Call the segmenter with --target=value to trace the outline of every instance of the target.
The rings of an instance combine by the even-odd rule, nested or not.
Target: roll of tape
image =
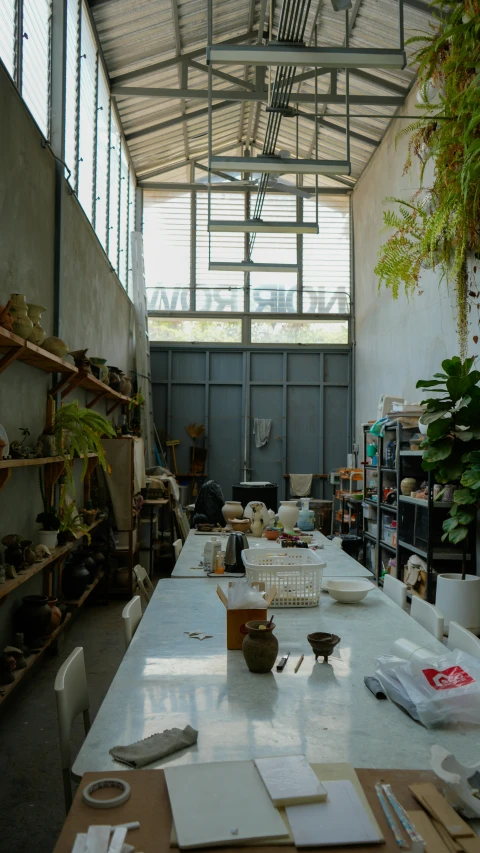
[[[84,788],[82,794],[83,799],[86,804],[92,807],[100,809],[113,808],[122,805],[130,798],[130,787],[128,783],[122,780],[115,778],[105,778],[91,783]],[[119,789],[121,793],[107,800],[94,798],[92,794],[103,788],[112,788]]]

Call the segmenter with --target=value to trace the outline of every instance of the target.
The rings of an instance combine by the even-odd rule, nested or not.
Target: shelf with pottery
[[[54,483],[62,475],[64,463],[63,457],[59,456],[52,457],[42,457],[31,459],[0,459],[0,491],[5,487],[9,480],[13,469],[34,466],[51,466],[52,477],[47,478],[49,483]],[[95,460],[97,465],[98,457],[96,453],[87,453],[89,459]],[[89,476],[95,465],[90,465],[86,476]],[[82,456],[77,458],[83,458],[83,454]]]
[[[4,598],[15,589],[22,585],[50,565],[66,557],[78,540],[87,534],[80,532],[76,537],[74,542],[70,542],[65,545],[56,547],[48,557],[41,561],[34,563],[28,568],[13,578],[0,585],[0,600]],[[93,530],[103,521],[103,517],[94,521],[88,528],[89,533]]]
[[[86,589],[80,598],[76,600],[65,600],[64,603],[67,606],[71,608],[77,609],[81,607],[94,589],[104,577],[103,573],[97,577],[92,582]]]
[[[94,397],[87,404],[87,408],[91,408],[103,399],[113,400],[114,405],[107,409],[107,415],[111,413],[118,405],[130,403],[131,398],[116,391],[112,388],[86,371],[78,371],[74,377],[62,377],[62,379],[52,390],[53,394],[61,389],[61,395],[62,399],[69,395],[74,389],[78,387],[93,393]],[[66,383],[69,383],[64,387]]]
[[[72,613],[67,613],[63,621],[52,633],[45,641],[45,643],[39,651],[31,655],[26,659],[27,663],[26,667],[22,669],[14,671],[14,675],[15,681],[9,684],[0,686],[0,705],[4,702],[25,676],[32,668],[43,656],[45,652],[53,643],[69,622],[72,617]]]
[[[11,363],[17,360],[48,373],[77,374],[78,370],[73,364],[34,344],[0,326],[0,353],[4,354],[0,361],[0,373],[4,371]]]

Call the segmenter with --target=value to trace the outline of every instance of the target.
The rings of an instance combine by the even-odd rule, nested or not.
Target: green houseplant
[[[420,164],[420,181],[423,186],[427,164],[433,164],[433,180],[430,187],[417,192],[410,200],[386,199],[399,205],[399,213],[388,211],[384,212],[384,225],[395,230],[379,251],[379,259],[375,269],[380,284],[390,288],[395,299],[403,286],[408,297],[421,288],[421,273],[424,268],[435,269],[454,288],[460,353],[465,360],[467,347],[469,311],[471,304],[479,304],[479,288],[475,283],[476,267],[480,251],[480,107],[478,68],[480,64],[480,0],[432,0],[430,5],[433,11],[437,10],[439,18],[429,34],[415,36],[407,42],[420,44],[411,61],[418,65],[421,103],[417,105],[423,115],[415,122],[402,130],[398,137],[409,135],[409,152],[404,171],[410,171],[414,157]]]
[[[432,473],[437,483],[444,484],[450,483],[457,485],[448,517],[443,523],[443,539],[455,545],[463,543],[462,573],[439,574],[437,581],[437,605],[444,615],[448,623],[451,619],[473,629],[480,628],[480,577],[466,574],[466,541],[470,530],[473,534],[480,504],[480,371],[474,369],[475,358],[462,359],[457,356],[442,362],[442,373],[435,373],[432,380],[418,380],[416,387],[439,395],[425,400],[426,410],[419,421],[427,427],[422,464],[423,469]],[[444,491],[440,491],[437,499],[441,498]]]
[[[90,542],[89,526],[83,522],[79,514],[75,504],[73,501],[67,504],[66,501],[60,511],[58,542],[59,546],[64,544],[71,539],[76,539],[84,535],[87,537],[87,541]]]

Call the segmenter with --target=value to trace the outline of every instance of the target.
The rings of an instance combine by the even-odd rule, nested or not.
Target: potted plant
[[[452,620],[474,631],[480,630],[480,577],[467,574],[466,546],[469,531],[473,536],[480,504],[480,372],[474,368],[474,357],[463,360],[456,356],[442,362],[443,373],[435,373],[433,380],[421,380],[417,382],[416,388],[429,389],[440,396],[424,400],[426,410],[419,420],[427,428],[422,465],[423,470],[432,472],[437,483],[456,485],[448,518],[443,523],[443,534],[442,539],[463,547],[462,572],[451,572],[439,574],[437,580],[436,606],[444,614],[446,626]],[[441,499],[444,490],[440,490],[436,500]]]
[[[87,536],[88,543],[90,541],[89,526],[83,522],[79,514],[74,501],[63,505],[60,512],[60,517],[58,537],[58,545],[64,545],[69,541],[73,541],[83,535]]]
[[[140,388],[130,400],[128,404],[128,408],[131,415],[131,428],[133,433],[140,436],[142,429],[142,408],[145,402],[145,399]]]

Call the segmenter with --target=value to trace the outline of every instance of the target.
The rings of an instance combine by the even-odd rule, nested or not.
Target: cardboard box
[[[217,585],[217,594],[220,599],[226,608],[227,638],[227,650],[241,650],[243,641],[248,632],[245,626],[246,622],[256,620],[266,620],[268,608],[276,595],[276,586],[272,587],[265,599],[266,607],[257,609],[228,609],[228,599],[221,587]],[[252,586],[256,586],[261,591],[265,590],[265,583],[253,583]],[[229,586],[233,586],[230,581]]]

